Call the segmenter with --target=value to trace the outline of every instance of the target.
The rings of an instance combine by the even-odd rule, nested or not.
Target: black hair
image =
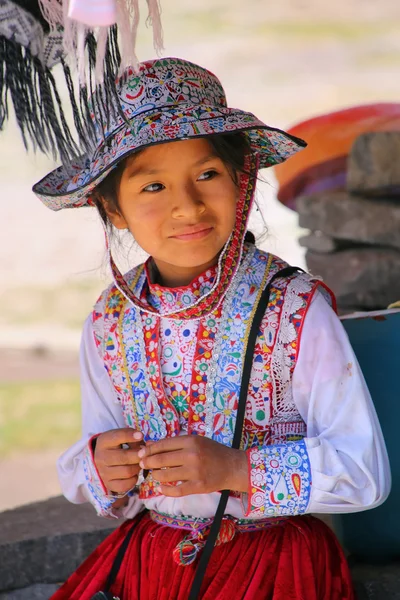
[[[238,173],[245,173],[245,158],[251,151],[248,137],[243,133],[210,135],[206,137],[216,154],[230,170],[233,181],[238,187],[239,183]],[[118,210],[118,192],[121,179],[126,164],[127,158],[133,155],[137,156],[144,150],[138,150],[122,160],[96,188],[93,193],[92,198],[105,225],[111,234],[112,227],[108,216],[104,207],[103,200],[105,200],[108,206],[114,210]],[[246,232],[246,241],[255,244],[255,238],[251,232]]]

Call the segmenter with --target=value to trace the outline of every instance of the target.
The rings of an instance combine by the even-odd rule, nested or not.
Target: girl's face
[[[128,228],[139,245],[153,257],[164,285],[171,286],[187,285],[192,279],[217,262],[219,254],[234,228],[238,190],[232,178],[232,173],[216,154],[206,139],[198,139],[167,143],[147,148],[135,157],[128,158],[122,175],[118,192],[119,211],[112,211],[105,207],[111,221],[119,230]]]

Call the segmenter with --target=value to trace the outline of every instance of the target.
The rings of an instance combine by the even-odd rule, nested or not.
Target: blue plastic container
[[[378,508],[359,513],[342,515],[337,517],[338,532],[343,545],[352,554],[363,560],[378,562],[400,557],[400,310],[369,313],[343,319],[343,323],[362,369],[380,421],[390,460],[392,475],[392,490],[387,501]]]

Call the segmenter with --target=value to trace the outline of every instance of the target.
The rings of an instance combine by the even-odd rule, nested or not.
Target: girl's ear
[[[128,225],[125,219],[118,209],[114,207],[102,196],[100,200],[103,206],[104,210],[112,224],[118,229],[128,229]]]

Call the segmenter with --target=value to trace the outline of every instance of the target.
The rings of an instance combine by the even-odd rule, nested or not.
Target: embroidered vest
[[[213,313],[200,320],[190,390],[188,433],[207,436],[227,445],[232,443],[246,344],[257,299],[272,276],[286,265],[283,261],[250,245],[221,307]],[[294,441],[306,436],[306,427],[294,403],[292,393],[292,376],[296,361],[303,322],[315,290],[319,287],[324,291],[323,283],[306,274],[298,274],[287,279],[278,279],[274,282],[255,348],[242,444],[242,448]],[[101,296],[95,306],[92,317],[96,344],[116,393],[116,401],[121,405],[126,425],[141,430],[146,441],[178,434],[180,430],[179,415],[164,392],[161,372],[154,349],[157,345],[160,316],[143,312],[128,302],[115,286],[110,286]],[[144,267],[140,266],[133,269],[125,278],[139,294],[145,282]]]

